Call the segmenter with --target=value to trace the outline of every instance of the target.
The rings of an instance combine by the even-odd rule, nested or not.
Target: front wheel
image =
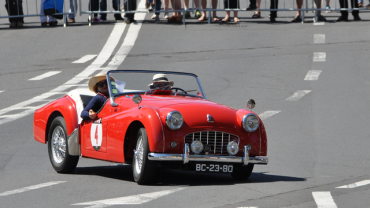
[[[133,171],[133,175],[135,182],[136,182],[141,185],[150,183],[153,179],[156,171],[156,166],[157,166],[156,162],[148,160],[149,146],[147,134],[145,128],[140,128],[137,134],[136,139],[136,148],[134,151],[134,156],[132,165]]]
[[[48,135],[48,151],[50,160],[53,167],[58,173],[69,173],[73,171],[76,167],[80,156],[72,156],[68,154],[68,146],[66,126],[64,118],[59,116],[54,119],[51,124]]]
[[[239,165],[241,166],[235,166],[234,169],[233,173],[231,173],[231,175],[234,179],[241,180],[245,180],[249,178],[253,170],[254,166],[254,164],[249,164],[245,166]]]

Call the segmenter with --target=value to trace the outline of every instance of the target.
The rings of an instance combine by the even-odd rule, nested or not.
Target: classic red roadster
[[[34,140],[48,145],[49,158],[54,169],[59,173],[70,173],[76,168],[80,156],[83,157],[119,163],[132,164],[133,176],[135,181],[139,184],[148,184],[154,179],[156,170],[159,165],[174,168],[199,172],[216,173],[226,173],[237,179],[247,179],[251,174],[255,164],[267,164],[267,138],[264,126],[260,118],[251,110],[254,106],[254,100],[247,101],[249,109],[235,109],[207,100],[197,75],[190,73],[159,71],[118,70],[107,72],[107,79],[110,96],[103,106],[97,113],[97,119],[83,120],[80,116],[83,109],[96,94],[85,89],[75,89],[63,97],[52,102],[37,110],[34,115]],[[152,81],[153,75],[164,74],[172,82],[174,86],[165,88],[148,86]]]

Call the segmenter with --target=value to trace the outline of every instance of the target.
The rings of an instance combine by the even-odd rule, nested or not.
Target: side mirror
[[[249,101],[248,99],[247,106],[249,109],[253,109],[255,106],[255,101],[252,99],[250,99]]]
[[[139,105],[142,101],[142,97],[138,94],[135,94],[132,99],[134,103]]]

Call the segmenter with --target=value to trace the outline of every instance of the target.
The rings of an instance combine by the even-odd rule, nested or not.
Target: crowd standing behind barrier
[[[189,0],[114,0],[80,0],[41,0],[39,6],[37,1],[31,0],[5,0],[6,15],[0,9],[0,18],[9,18],[10,28],[23,27],[25,17],[29,17],[40,16],[41,26],[55,26],[58,24],[57,19],[64,19],[64,26],[75,23],[75,16],[79,8],[80,16],[83,14],[88,14],[87,21],[89,25],[107,20],[107,15],[112,14],[116,21],[123,21],[127,23],[135,22],[134,17],[135,13],[140,13],[155,12],[151,18],[158,22],[160,21],[160,13],[162,13],[164,18],[170,23],[181,23],[185,24],[185,19],[191,17],[191,13],[195,13],[194,17],[200,22],[202,21],[215,22],[228,22],[232,20],[239,23],[238,11],[255,11],[251,18],[261,18],[261,11],[270,11],[269,19],[272,23],[276,22],[277,14],[278,11],[295,11],[296,15],[290,22],[304,22],[304,13],[310,11],[314,12],[314,22],[327,20],[321,13],[322,11],[331,12],[340,12],[341,14],[337,21],[348,21],[348,11],[351,11],[354,21],[360,21],[359,10],[370,10],[370,0],[366,8],[362,8],[363,0],[334,0],[335,7],[330,7],[330,0],[325,0],[325,7],[321,9],[321,4],[323,0],[287,0],[266,0],[262,9],[261,0],[230,0],[192,0],[190,3]],[[217,16],[217,11],[222,11],[226,12],[226,16],[222,19]],[[240,2],[250,4],[246,9],[241,8]],[[290,1],[293,2],[290,7],[285,4]],[[351,8],[349,8],[348,1],[350,1]],[[231,12],[233,12],[233,18],[231,18]],[[311,2],[311,7],[307,6]],[[209,2],[209,7],[206,6]]]

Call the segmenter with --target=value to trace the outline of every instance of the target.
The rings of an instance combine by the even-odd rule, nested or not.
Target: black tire
[[[57,173],[69,173],[73,171],[76,167],[80,156],[72,156],[68,154],[68,148],[67,133],[65,121],[63,117],[59,116],[54,119],[51,124],[48,135],[48,148],[49,158],[53,167]]]
[[[154,178],[157,167],[157,163],[148,159],[148,153],[150,152],[149,148],[149,144],[147,134],[145,128],[140,128],[137,134],[136,139],[136,145],[134,151],[134,155],[132,163],[133,175],[134,181],[141,185],[149,184],[153,179]]]
[[[245,166],[234,166],[234,170],[231,174],[232,177],[237,180],[245,180],[249,178],[253,170],[254,166],[254,164],[249,164]]]

